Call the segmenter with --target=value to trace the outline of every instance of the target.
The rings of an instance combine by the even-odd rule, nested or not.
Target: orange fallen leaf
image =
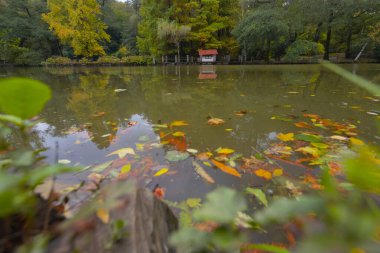
[[[241,177],[241,174],[235,169],[222,163],[217,161],[213,159],[211,159],[211,160],[215,166],[222,170],[224,172],[237,177]]]
[[[267,180],[270,180],[272,178],[272,174],[269,172],[263,169],[259,169],[254,172],[258,177],[261,177]]]

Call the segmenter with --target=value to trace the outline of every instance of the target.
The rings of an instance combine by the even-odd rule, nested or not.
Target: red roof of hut
[[[211,55],[218,55],[218,53],[217,49],[210,49],[206,50],[199,50],[199,54],[200,56]]]

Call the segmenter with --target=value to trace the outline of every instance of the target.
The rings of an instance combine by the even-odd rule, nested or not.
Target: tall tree
[[[106,53],[100,44],[101,42],[110,40],[110,36],[105,32],[106,26],[100,18],[101,12],[99,3],[95,0],[48,0],[48,7],[50,12],[42,15],[43,19],[48,23],[51,29],[63,43],[70,45],[73,49],[75,55],[79,56],[90,57],[98,55],[103,55]]]
[[[55,38],[48,28],[47,24],[41,20],[41,14],[47,11],[46,1],[42,0],[0,0],[0,60],[10,63],[23,64],[38,64],[53,53],[57,52],[58,49]]]
[[[161,20],[158,24],[158,38],[162,39],[166,39],[170,42],[175,44],[177,48],[177,58],[179,62],[180,60],[180,45],[181,41],[185,38],[190,31],[192,29],[188,26],[180,25],[174,21],[169,22],[165,20]]]

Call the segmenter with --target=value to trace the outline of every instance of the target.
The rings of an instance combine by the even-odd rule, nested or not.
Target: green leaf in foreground
[[[267,207],[268,203],[265,193],[260,189],[257,189],[248,187],[247,189],[246,187],[246,192],[255,196],[260,202],[264,204],[265,207],[266,205]]]
[[[9,114],[25,119],[31,118],[36,115],[40,113],[43,108],[45,104],[51,97],[51,92],[48,86],[38,81],[25,78],[8,78],[0,80],[0,110],[5,113]]]
[[[224,224],[233,222],[236,216],[239,211],[243,211],[246,207],[246,203],[244,198],[237,191],[223,187],[221,187],[212,192],[208,194],[206,198],[206,202],[198,209],[194,212],[194,216],[195,220],[202,221],[213,221]]]

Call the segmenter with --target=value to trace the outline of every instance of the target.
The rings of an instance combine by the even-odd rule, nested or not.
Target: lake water
[[[206,66],[126,67],[28,68],[0,69],[0,76],[22,76],[41,80],[52,88],[53,97],[41,115],[43,122],[38,124],[32,139],[34,146],[49,148],[44,154],[47,162],[53,163],[57,160],[69,160],[71,165],[92,166],[89,170],[80,173],[64,175],[57,179],[60,184],[69,186],[85,180],[93,167],[119,158],[109,154],[121,148],[132,148],[136,155],[127,154],[123,159],[118,159],[108,170],[106,174],[116,176],[125,165],[131,164],[130,176],[139,177],[146,186],[152,188],[158,184],[166,189],[166,199],[179,201],[191,197],[200,197],[221,184],[239,189],[249,186],[271,187],[271,182],[239,169],[239,165],[233,164],[243,176],[239,178],[209,166],[191,156],[185,160],[171,163],[164,157],[169,150],[190,148],[203,152],[213,152],[220,147],[232,149],[246,158],[263,151],[276,139],[277,134],[302,131],[293,123],[306,121],[304,114],[315,114],[337,122],[354,124],[358,129],[358,138],[368,143],[376,145],[380,143],[380,135],[376,126],[380,113],[380,102],[377,98],[318,65],[269,65],[265,66]],[[380,84],[380,65],[343,65],[347,70]],[[194,159],[215,180],[215,184],[206,183],[193,169]],[[303,174],[302,170],[283,163],[284,174],[294,175]],[[164,125],[181,119],[189,125],[170,128],[163,128],[154,124]],[[206,124],[210,117],[225,119],[225,124],[217,126]],[[174,132],[183,132],[186,136],[171,138],[169,145],[163,136]],[[168,168],[169,172],[160,176],[152,176],[163,168]]]

